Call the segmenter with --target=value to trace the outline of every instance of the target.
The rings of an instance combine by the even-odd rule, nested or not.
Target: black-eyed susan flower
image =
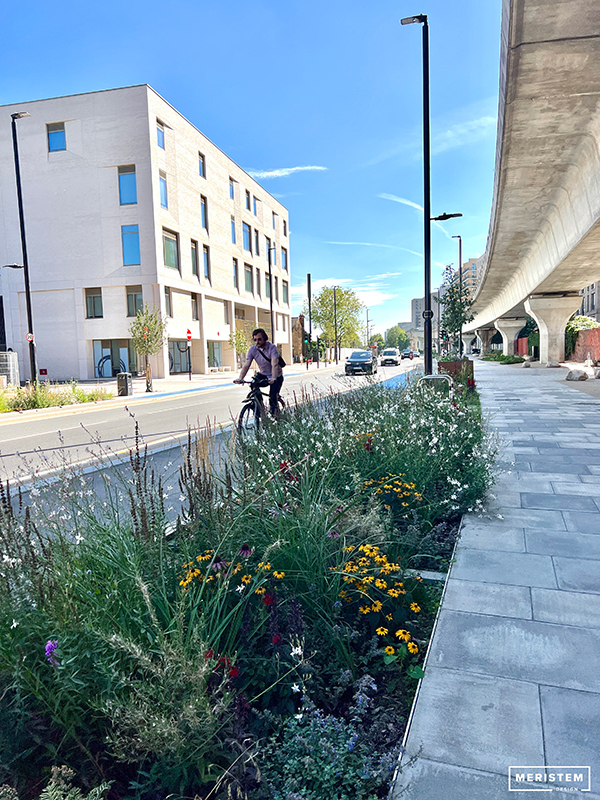
[[[418,652],[418,646],[413,642],[408,642],[407,647],[410,653],[415,654]]]
[[[285,576],[285,572],[281,571],[274,571],[273,573],[273,577],[277,579],[283,579]]]
[[[395,651],[394,647],[390,646],[387,646],[384,652],[388,655],[394,655]]]
[[[389,632],[388,628],[382,627],[380,627],[376,629],[376,634],[380,636],[384,636],[388,634]]]
[[[410,606],[411,610],[415,613],[419,613],[421,610],[421,608],[417,603],[413,602]]]
[[[411,635],[408,631],[403,629],[400,629],[396,631],[395,636],[401,640],[407,642],[411,639]]]

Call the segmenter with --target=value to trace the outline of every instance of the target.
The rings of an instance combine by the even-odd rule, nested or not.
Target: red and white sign
[[[191,341],[192,337],[192,333],[190,329],[187,329],[187,340],[190,341]]]
[[[26,335],[26,338],[27,342],[31,342],[30,343],[34,341],[34,336],[32,333],[28,332]]]

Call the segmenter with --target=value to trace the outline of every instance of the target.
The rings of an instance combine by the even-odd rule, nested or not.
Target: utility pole
[[[338,337],[337,328],[337,303],[336,294],[337,286],[333,286],[334,306],[334,340],[335,356],[335,360],[336,366],[338,363],[338,350],[337,341]]]
[[[309,272],[307,275],[307,295],[308,301],[309,323],[309,348],[307,349],[306,366],[307,371],[309,367],[309,359],[308,355],[310,350],[312,359],[312,294],[311,275]]]

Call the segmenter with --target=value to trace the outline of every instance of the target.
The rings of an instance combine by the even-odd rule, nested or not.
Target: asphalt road
[[[137,422],[141,439],[154,453],[180,452],[180,444],[187,439],[188,426],[205,428],[208,420],[215,426],[230,424],[236,418],[248,388],[231,384],[231,386],[199,388],[185,393],[124,398],[87,405],[4,414],[0,419],[0,479],[25,482],[34,474],[41,476],[52,475],[69,465],[88,465],[89,470],[97,470],[106,462],[115,463],[128,456],[129,449],[135,444],[135,427]],[[357,376],[347,377],[338,369],[302,374],[293,374],[286,377],[282,394],[288,401],[304,392],[344,391],[365,384],[368,379]],[[415,368],[419,362],[404,361],[399,367],[380,367],[375,379],[385,380]]]

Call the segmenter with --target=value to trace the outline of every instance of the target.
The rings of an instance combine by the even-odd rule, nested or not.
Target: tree
[[[134,349],[138,355],[145,357],[146,387],[146,392],[152,392],[152,377],[149,357],[157,354],[164,345],[167,337],[166,332],[167,319],[160,316],[160,310],[153,306],[152,311],[146,302],[143,308],[138,311],[136,317],[132,323],[129,330]]]
[[[391,327],[386,334],[385,345],[391,347],[395,347],[402,350],[409,346],[410,342],[409,338],[404,329],[397,325]]]
[[[449,279],[445,288],[445,293],[441,299],[434,297],[435,301],[442,304],[443,309],[440,319],[440,328],[446,331],[451,341],[454,341],[456,350],[460,352],[460,344],[458,338],[464,325],[474,319],[474,315],[470,311],[473,302],[468,289],[465,285],[460,285],[458,279]]]
[[[229,338],[229,344],[236,354],[238,363],[238,366],[241,366],[242,356],[245,355],[249,347],[250,341],[248,327],[250,326],[246,323],[244,330],[236,329],[231,332]]]
[[[349,289],[336,288],[337,340],[338,347],[351,347],[360,342],[363,327],[360,317],[360,311],[364,307],[355,292]],[[323,331],[320,337],[330,349],[335,346],[334,287],[324,287],[318,295],[312,299],[312,324]],[[308,316],[308,306],[305,302],[304,314]]]

